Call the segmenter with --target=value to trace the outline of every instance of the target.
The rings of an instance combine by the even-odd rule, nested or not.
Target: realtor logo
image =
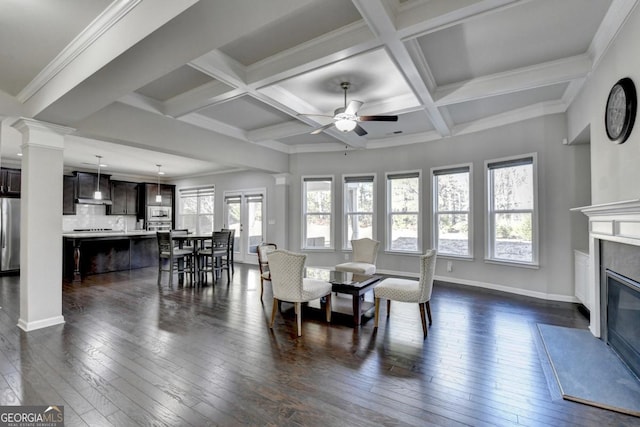
[[[0,406],[0,427],[64,427],[64,406],[58,405],[53,405],[49,406],[43,405],[38,406]]]

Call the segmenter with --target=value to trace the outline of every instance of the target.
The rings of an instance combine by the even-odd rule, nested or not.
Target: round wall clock
[[[624,143],[627,139],[631,132],[634,124],[637,106],[637,96],[635,86],[633,82],[630,78],[623,78],[616,83],[612,88],[608,97],[605,114],[605,126],[607,135],[609,139],[618,144]]]

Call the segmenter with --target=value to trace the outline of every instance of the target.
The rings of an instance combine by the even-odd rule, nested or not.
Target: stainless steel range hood
[[[79,204],[92,205],[112,205],[112,201],[110,200],[101,199],[83,198],[77,198],[79,199],[75,199],[75,203]]]

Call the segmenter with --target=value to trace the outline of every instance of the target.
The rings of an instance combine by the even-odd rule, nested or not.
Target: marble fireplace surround
[[[602,334],[601,327],[601,297],[600,240],[606,240],[640,247],[640,199],[594,205],[574,209],[587,215],[589,220],[589,265],[587,298],[591,304],[590,323],[589,329],[594,336],[600,338]]]

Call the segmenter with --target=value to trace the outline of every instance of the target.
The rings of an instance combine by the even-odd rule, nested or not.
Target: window
[[[179,201],[180,207],[179,228],[187,229],[198,234],[205,234],[212,233],[214,226],[214,187],[207,187],[195,189],[183,189],[179,190]]]
[[[421,229],[420,171],[387,174],[387,250],[401,252],[419,252],[421,248]]]
[[[303,227],[303,238],[302,247],[305,249],[326,249],[333,248],[333,243],[332,239],[333,231],[333,178],[329,177],[303,177],[303,219],[302,223]]]
[[[472,237],[471,194],[470,178],[471,164],[457,167],[432,170],[433,205],[433,247],[437,249],[439,255],[446,255],[464,257],[472,257]]]
[[[537,194],[536,157],[534,153],[525,157],[492,161],[487,162],[488,215],[487,252],[488,259],[496,261],[531,264],[538,264],[537,243]]]
[[[360,176],[345,176],[343,183],[343,195],[344,199],[343,206],[344,213],[343,228],[343,249],[351,249],[351,240],[363,238],[375,239],[374,226],[375,222],[374,217],[375,195],[375,179],[374,175],[364,175]]]

